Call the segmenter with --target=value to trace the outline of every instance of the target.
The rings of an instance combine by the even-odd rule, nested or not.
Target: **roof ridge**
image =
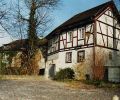
[[[91,8],[81,12],[74,15],[70,18],[68,20],[73,18],[74,17],[83,13],[87,12],[96,8],[100,8],[98,7],[103,6],[110,3],[114,3],[113,2],[112,0],[107,2],[106,2],[97,6]],[[65,22],[66,22],[66,21],[65,20]],[[63,23],[64,23],[64,22],[63,21]]]
[[[87,20],[87,18],[89,22],[93,20],[91,19],[96,16],[97,14],[98,16],[98,11],[100,13],[102,11],[108,6],[113,4],[114,6],[114,2],[110,0],[110,1],[104,3],[91,8],[82,12],[77,14],[70,18],[66,21],[64,22],[53,30],[54,31],[50,32],[51,33],[47,35],[46,38],[51,34],[54,34],[55,32],[58,33],[61,31],[66,29],[68,27],[66,26],[74,27],[74,24],[76,24],[80,22],[81,21]]]

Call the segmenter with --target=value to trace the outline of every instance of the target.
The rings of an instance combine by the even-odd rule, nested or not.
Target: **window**
[[[79,28],[79,39],[83,39],[84,38],[85,28],[83,27],[84,28]]]
[[[66,55],[66,63],[71,63],[72,61],[72,52],[67,52]]]
[[[68,40],[67,38],[68,42],[71,42],[72,40],[73,35],[72,37],[73,33],[73,31],[69,31],[68,34]]]
[[[85,51],[78,51],[77,56],[77,62],[83,62],[85,58]]]

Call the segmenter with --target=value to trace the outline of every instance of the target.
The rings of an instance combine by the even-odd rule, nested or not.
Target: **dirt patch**
[[[81,87],[79,88],[75,87],[76,88],[70,88],[73,86],[67,86],[67,84],[65,83],[59,82],[55,82],[50,80],[46,80],[40,79],[38,80],[34,79],[30,78],[32,79],[27,79],[11,80],[0,80],[0,100],[112,100],[113,95],[117,94],[120,98],[120,89],[110,90],[112,91],[107,90],[92,88],[90,87],[92,86],[84,86],[84,84],[80,83],[81,84],[75,83],[74,82],[74,86],[77,85],[75,86]],[[81,89],[81,88],[82,87],[86,88],[85,89]]]
[[[92,89],[96,89],[96,86],[92,85],[89,85],[82,82],[74,81],[70,81],[72,82],[67,82],[66,87],[78,89],[85,89],[89,90]]]

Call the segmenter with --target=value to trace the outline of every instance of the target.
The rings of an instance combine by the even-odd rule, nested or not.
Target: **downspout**
[[[95,54],[96,47],[95,49],[96,43],[96,20],[94,18],[93,29],[93,34],[94,32],[93,37],[93,68],[97,67],[96,66],[96,59],[95,55],[96,53]],[[94,79],[94,74],[93,77]]]
[[[45,69],[44,76],[46,76],[46,71],[47,65],[48,53],[48,39],[47,41],[46,49],[45,60]]]

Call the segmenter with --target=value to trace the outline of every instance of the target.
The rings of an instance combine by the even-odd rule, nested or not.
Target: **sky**
[[[54,29],[67,20],[73,16],[79,13],[94,7],[101,4],[106,2],[110,0],[61,0],[61,1],[58,7],[51,13],[50,18],[51,16],[53,20],[52,23],[50,30],[44,35],[46,35],[52,31]],[[8,42],[12,41],[10,37],[8,37],[10,36],[6,34],[6,37],[2,38],[0,38],[0,46],[3,44],[10,43]]]
[[[64,22],[69,19],[73,16],[79,13],[94,7],[101,4],[106,2],[110,0],[61,0],[61,5],[59,5],[59,7],[53,12],[52,17],[54,20],[53,21],[53,25],[51,29],[51,31]]]
[[[2,28],[0,26],[0,46],[3,46],[1,45],[6,44],[14,40],[13,39],[13,38],[4,31],[1,31]]]

